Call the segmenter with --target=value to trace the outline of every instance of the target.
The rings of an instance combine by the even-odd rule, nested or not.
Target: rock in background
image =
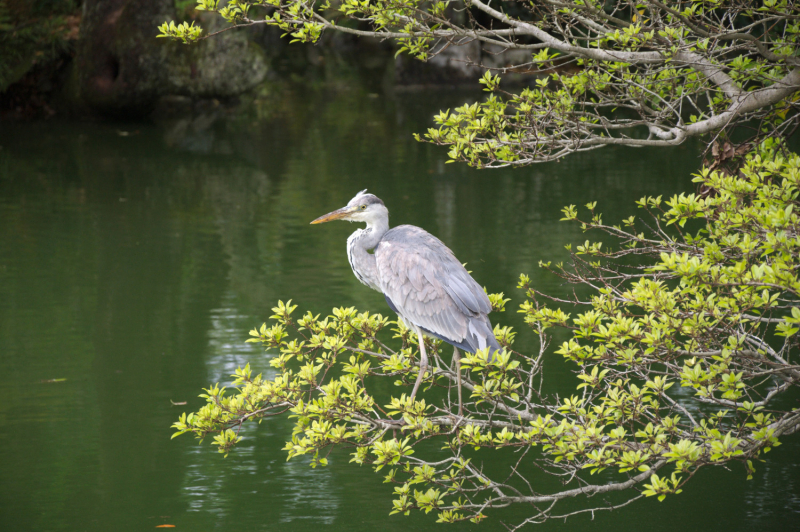
[[[181,95],[195,97],[232,97],[251,89],[263,80],[267,70],[267,63],[259,47],[248,40],[244,31],[230,31],[192,46],[188,46],[156,38],[158,25],[176,17],[173,0],[84,0],[80,39],[78,43],[73,75],[78,103],[105,114],[125,114],[149,112],[160,96]],[[210,32],[220,28],[219,16],[209,15],[201,21]]]
[[[356,83],[372,93],[428,87],[466,87],[479,89],[478,79],[488,67],[502,76],[504,84],[530,84],[537,75],[511,66],[530,62],[530,52],[505,50],[475,41],[445,48],[424,62],[403,54],[395,57],[396,45],[393,41],[357,37],[332,31],[326,32],[318,44],[289,44],[279,29],[263,25],[228,31],[190,46],[157,37],[159,25],[165,21],[194,19],[208,34],[223,28],[228,24],[216,14],[195,11],[191,0],[0,0],[0,117],[42,118],[60,114],[82,117],[146,117],[154,111],[190,111],[204,100],[236,102],[238,96],[250,93],[268,77],[272,81],[315,86],[320,84],[341,89]]]

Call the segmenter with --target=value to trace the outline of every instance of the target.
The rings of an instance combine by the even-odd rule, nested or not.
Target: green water
[[[698,165],[695,145],[661,150],[606,149],[520,170],[476,171],[459,164],[445,164],[445,149],[414,142],[410,133],[430,127],[433,112],[478,97],[481,93],[376,95],[356,88],[314,92],[276,91],[247,115],[209,107],[187,118],[165,119],[159,123],[87,124],[74,123],[0,124],[0,530],[148,530],[166,522],[182,530],[505,530],[499,521],[518,522],[527,515],[525,507],[496,512],[481,527],[436,525],[434,515],[390,516],[391,490],[372,470],[351,466],[345,453],[334,454],[330,468],[312,471],[303,459],[287,462],[281,449],[291,430],[285,418],[249,428],[240,447],[226,459],[187,436],[170,441],[170,425],[182,411],[198,408],[201,387],[220,381],[246,362],[268,373],[268,355],[245,341],[249,329],[267,319],[276,300],[292,298],[301,308],[323,313],[340,304],[388,314],[383,297],[355,281],[345,257],[345,239],[355,227],[344,223],[310,226],[307,222],[344,204],[356,192],[366,187],[386,201],[394,224],[413,223],[445,240],[482,285],[513,297],[507,312],[492,319],[519,328],[518,350],[533,346],[515,310],[522,297],[515,287],[518,274],[525,271],[543,289],[562,295],[566,288],[537,269],[538,260],[564,260],[563,244],[585,239],[578,229],[558,220],[561,206],[596,201],[610,222],[633,213],[635,198],[693,190],[689,175]],[[793,436],[773,452],[749,483],[740,468],[705,470],[680,495],[663,502],[641,501],[622,511],[549,523],[544,530],[789,530],[800,523],[800,438]],[[551,355],[546,372],[554,386],[569,390],[576,385],[558,356]]]

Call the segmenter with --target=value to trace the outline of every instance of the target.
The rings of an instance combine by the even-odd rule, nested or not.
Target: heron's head
[[[322,216],[312,221],[311,224],[317,224],[337,220],[346,220],[352,222],[364,222],[368,224],[377,224],[378,221],[388,219],[388,212],[382,200],[372,194],[366,193],[366,189],[358,193],[355,197],[350,200],[346,206]]]

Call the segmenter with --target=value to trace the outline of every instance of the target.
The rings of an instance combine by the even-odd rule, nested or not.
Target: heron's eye
[[[366,205],[362,205],[360,206],[361,210],[365,210],[367,206]]]

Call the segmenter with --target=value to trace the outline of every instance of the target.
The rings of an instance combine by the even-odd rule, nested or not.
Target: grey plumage
[[[395,311],[408,323],[412,323],[431,335],[472,353],[490,346],[493,351],[499,348],[492,331],[487,315],[491,310],[490,302],[486,294],[449,249],[438,238],[415,226],[402,225],[385,232],[375,249],[374,256],[381,290]]]
[[[389,229],[388,210],[380,199],[364,190],[360,192],[343,208],[316,219],[311,223],[320,223],[338,219],[366,223],[366,227],[355,231],[347,240],[348,259],[355,276],[364,284],[383,293],[389,305],[421,339],[423,333],[440,339],[456,347],[472,353],[488,347],[491,356],[500,348],[487,315],[492,310],[489,298],[478,283],[473,279],[447,246],[434,236],[419,227],[404,225]],[[421,363],[420,376],[411,395],[415,394],[427,363],[424,347],[421,344]]]

